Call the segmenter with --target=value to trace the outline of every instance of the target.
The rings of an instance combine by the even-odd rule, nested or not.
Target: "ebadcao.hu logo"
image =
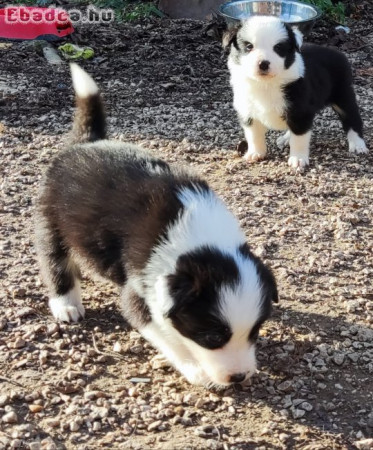
[[[58,8],[51,6],[48,8],[24,8],[17,6],[6,6],[5,23],[12,24],[20,23],[25,24],[30,23],[34,24],[47,23],[51,23],[57,21],[60,23],[85,24],[90,23],[108,23],[114,21],[115,17],[115,12],[111,9],[100,9],[90,5],[83,11],[76,9],[65,10],[59,7]]]

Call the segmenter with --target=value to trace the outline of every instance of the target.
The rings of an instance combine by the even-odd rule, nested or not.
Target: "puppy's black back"
[[[166,163],[150,156],[138,148],[129,144],[115,143],[107,141],[98,141],[91,144],[78,145],[58,155],[48,169],[42,188],[38,203],[38,210],[60,237],[66,247],[86,258],[100,274],[119,284],[124,284],[127,270],[141,270],[149,257],[154,246],[164,237],[168,227],[182,213],[182,205],[178,197],[179,189],[188,186],[193,189],[209,189],[205,183],[182,172],[174,173]]]

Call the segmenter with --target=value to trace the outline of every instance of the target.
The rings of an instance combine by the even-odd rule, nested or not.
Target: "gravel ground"
[[[140,144],[172,163],[189,165],[205,176],[239,218],[251,246],[274,269],[280,289],[280,301],[259,340],[258,356],[260,371],[248,384],[216,393],[188,385],[174,370],[153,359],[157,352],[123,321],[117,306],[118,292],[110,285],[84,278],[83,297],[87,312],[85,321],[77,325],[56,324],[47,309],[45,290],[40,281],[32,241],[33,200],[42,174],[51,159],[63,146],[64,135],[71,127],[73,98],[68,67],[54,68],[30,44],[18,43],[0,46],[0,145],[1,157],[0,260],[0,448],[51,449],[97,449],[101,448],[146,449],[373,449],[373,299],[372,154],[350,156],[340,124],[329,109],[317,118],[312,143],[310,168],[302,175],[292,173],[286,164],[288,151],[275,149],[276,132],[269,133],[270,159],[255,165],[247,165],[234,151],[242,135],[233,111],[225,59],[219,44],[205,34],[200,22],[163,20],[132,25],[99,26],[78,31],[75,41],[93,46],[97,56],[83,64],[101,85],[108,112],[111,136]],[[346,51],[354,69],[357,95],[365,124],[367,145],[373,150],[372,64],[373,56],[372,9],[366,4],[351,22],[351,34],[339,34],[322,21],[309,39],[334,45]]]

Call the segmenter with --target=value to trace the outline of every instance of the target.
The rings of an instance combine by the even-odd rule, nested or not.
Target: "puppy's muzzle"
[[[270,62],[267,60],[261,60],[258,65],[259,69],[259,73],[263,75],[264,75],[268,74],[270,65]]]

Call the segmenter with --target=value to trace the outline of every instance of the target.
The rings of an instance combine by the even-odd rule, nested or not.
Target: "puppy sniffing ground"
[[[56,320],[74,322],[84,317],[85,313],[80,294],[80,263],[119,286],[124,317],[192,383],[210,386],[222,386],[243,381],[256,371],[255,344],[262,323],[269,317],[272,303],[277,301],[277,287],[272,273],[250,250],[237,220],[204,181],[184,170],[171,168],[168,164],[131,144],[106,140],[104,113],[97,86],[91,77],[76,65],[72,65],[73,82],[77,98],[77,112],[73,129],[75,143],[57,155],[49,167],[43,181],[36,211],[36,246],[44,280],[49,290],[49,305]]]

